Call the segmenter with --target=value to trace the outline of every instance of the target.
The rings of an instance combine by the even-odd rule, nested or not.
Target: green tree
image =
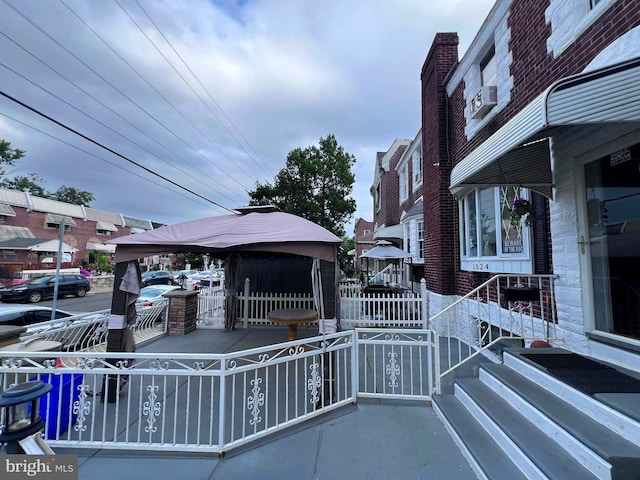
[[[282,211],[297,215],[318,224],[339,236],[344,235],[344,226],[349,221],[356,209],[356,201],[350,197],[355,179],[351,169],[355,162],[355,156],[348,153],[338,144],[334,135],[329,135],[325,138],[320,138],[319,146],[311,146],[304,149],[296,148],[288,154],[285,168],[277,174],[273,183],[257,184],[255,190],[248,192],[251,199],[249,205],[263,205],[272,204],[278,206]]]
[[[63,202],[90,207],[90,202],[96,199],[92,193],[63,185],[56,191],[49,195],[50,198]]]
[[[49,195],[44,188],[43,185],[45,181],[35,173],[30,173],[25,176],[16,176],[10,180],[6,178],[0,181],[0,187],[2,188],[27,192],[35,196],[47,198],[49,197]]]
[[[354,273],[353,258],[355,258],[347,253],[354,249],[355,245],[353,237],[342,236],[342,244],[340,249],[339,258],[340,269],[347,277],[351,277]]]
[[[15,149],[11,147],[11,143],[3,139],[0,139],[0,177],[4,177],[5,171],[4,167],[8,165],[11,166],[15,165],[16,161],[24,156],[25,152],[19,149]]]

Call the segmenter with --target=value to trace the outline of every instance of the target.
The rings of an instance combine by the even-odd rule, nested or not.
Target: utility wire
[[[24,19],[71,56],[119,93],[143,112],[150,118],[177,139],[187,146],[207,162],[210,160],[194,147],[176,134],[169,128],[127,95],[120,89],[114,85],[96,71],[85,62],[31,20],[5,0],[1,0]],[[231,176],[230,178],[244,188],[247,189],[235,179]],[[229,175],[219,167],[215,166],[221,170],[228,176]]]
[[[145,151],[154,157],[158,158],[177,170],[208,188],[211,188],[208,184],[179,167],[160,157],[159,157],[150,150],[124,135],[97,119],[76,107],[62,98],[38,84],[27,78],[10,67],[1,62],[0,65],[31,84],[52,96],[61,102],[85,116],[124,139],[132,143],[141,149]],[[220,192],[216,192],[231,202],[235,202],[235,200]],[[0,35],[4,35],[1,31]]]
[[[152,141],[156,145],[162,148],[196,170],[198,169],[184,158],[164,145],[161,141],[151,136],[120,114],[86,90],[81,87],[73,81],[55,69],[46,62],[36,55],[28,50],[3,32],[0,30],[0,34],[38,62],[77,89],[92,99],[97,103],[112,113]],[[150,152],[153,155],[157,157],[186,175],[193,178],[190,174],[179,167],[171,164],[169,161]],[[209,175],[202,172],[204,176],[219,185],[231,191],[229,187]],[[197,180],[209,188],[211,187],[200,180]],[[42,87],[27,79],[30,82],[44,90]],[[127,138],[128,140],[137,145],[138,144]],[[14,71],[19,76],[25,77]],[[5,68],[11,69],[5,65]],[[220,194],[231,200],[223,194]]]
[[[132,65],[116,50],[96,31],[70,7],[63,0],[59,0],[81,23],[122,61],[132,71],[168,105],[206,140],[226,158],[243,172],[248,178],[252,177],[246,172],[213,141],[190,119],[179,109],[164,95],[155,87]],[[219,167],[209,160],[209,162],[217,168],[228,177],[248,191],[248,188],[237,179],[233,177],[225,170]]]
[[[158,25],[140,3],[138,0],[134,0],[138,6],[163,38],[190,73],[224,117],[237,133],[251,151],[254,157],[259,160],[259,164],[267,176],[273,176],[272,172],[268,170],[268,166],[252,146],[227,114],[200,80],[173,45],[171,41],[166,37]],[[243,149],[247,153],[251,156],[251,154],[247,149],[235,136],[201,98],[196,92],[198,97],[225,129],[236,141]],[[195,92],[184,78],[180,75],[172,64],[167,59],[167,61],[189,87]],[[116,0],[122,9],[126,11]],[[149,41],[153,44],[152,40]]]
[[[226,207],[191,190],[155,172],[141,164],[89,137],[61,122],[55,119],[33,107],[32,107],[1,90],[0,91],[0,95],[27,109],[65,129],[109,152],[125,160],[151,174],[158,177],[171,184],[193,195],[232,213],[236,213],[231,209]]]
[[[233,133],[222,121],[218,116],[187,81],[181,73],[176,68],[173,64],[164,54],[144,30],[121,4],[118,0],[114,0],[115,2],[155,49],[158,53],[181,79],[185,85],[189,88],[202,104],[213,116],[226,131],[251,158],[251,155],[243,144],[237,140]],[[239,169],[249,177],[252,177],[239,165],[232,161]],[[60,0],[63,4],[64,0]]]
[[[86,154],[124,171],[143,180],[153,184],[170,192],[179,195],[188,200],[210,208],[210,206],[204,203],[175,190],[172,190],[167,186],[154,181],[137,173],[127,169],[122,166],[108,160],[62,139],[40,129],[34,126],[30,125],[7,114],[0,112],[1,115],[11,120],[57,141]]]

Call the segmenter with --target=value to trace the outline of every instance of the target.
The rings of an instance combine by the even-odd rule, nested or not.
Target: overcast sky
[[[449,0],[445,2],[418,0],[324,0],[0,0],[0,90],[135,162],[138,166],[101,148],[0,95],[0,136],[28,153],[6,176],[36,173],[46,181],[45,188],[52,192],[65,185],[94,193],[93,208],[169,224],[220,214],[249,202],[247,192],[258,182],[272,181],[292,149],[316,144],[321,137],[334,133],[339,144],[356,157],[354,196],[358,205],[355,217],[372,218],[371,186],[376,152],[387,150],[396,138],[413,139],[420,127],[420,69],[436,32],[458,32],[462,57],[494,2],[490,0]],[[140,165],[188,189],[192,194],[148,173]],[[352,235],[352,221],[346,231]]]

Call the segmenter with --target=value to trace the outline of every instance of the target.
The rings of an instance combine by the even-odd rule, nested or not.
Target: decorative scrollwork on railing
[[[74,430],[80,432],[86,431],[87,427],[86,422],[91,411],[90,390],[89,385],[81,385],[76,386],[79,391],[78,400],[73,402],[73,412],[77,417],[76,423],[74,426]]]
[[[149,364],[149,368],[152,370],[161,371],[165,371],[169,369],[169,361],[165,360],[158,359],[151,361]]]
[[[205,363],[201,361],[196,361],[193,363],[193,367],[194,371],[201,371],[205,370]]]
[[[319,363],[314,363],[310,365],[311,377],[307,381],[307,387],[311,394],[309,401],[312,405],[319,401],[319,394],[322,384],[322,376],[318,374]]]
[[[250,425],[254,425],[261,421],[260,408],[265,404],[265,400],[264,393],[261,392],[260,383],[262,383],[262,378],[256,378],[250,382],[252,386],[252,395],[247,398],[246,408],[251,412],[252,418],[250,421]]]
[[[230,359],[226,361],[226,368],[229,370],[233,370],[237,368],[238,366],[237,361],[234,359]]]
[[[305,348],[301,345],[297,345],[289,348],[288,353],[289,356],[293,356],[300,355],[304,353],[305,353]]]
[[[57,360],[55,359],[45,359],[42,363],[43,367],[47,369],[54,369],[56,368]]]
[[[385,338],[386,341],[393,341],[397,342],[400,341],[400,335],[396,333],[392,334],[386,334],[384,338]]]
[[[265,363],[269,361],[270,359],[270,354],[266,353],[264,353],[259,355],[259,363]]]
[[[7,368],[12,367],[20,367],[24,364],[23,363],[22,359],[21,359],[13,357],[9,358],[6,358],[2,360],[2,365]]]
[[[148,385],[146,389],[149,392],[148,399],[143,405],[142,411],[143,415],[147,415],[147,420],[146,418],[147,425],[144,430],[147,432],[154,433],[157,431],[157,427],[155,426],[156,418],[160,415],[161,411],[161,402],[157,401],[157,397],[156,393],[159,388],[157,385]]]
[[[396,360],[397,356],[397,352],[389,352],[388,355],[390,359],[386,366],[386,374],[389,375],[389,386],[393,388],[398,387],[397,379],[399,375],[401,370],[400,365]]]

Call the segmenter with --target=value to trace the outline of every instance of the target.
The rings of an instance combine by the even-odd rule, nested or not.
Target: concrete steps
[[[553,377],[543,368],[519,355],[527,349],[505,350],[504,364],[483,364],[478,367],[477,376],[456,379],[453,394],[433,395],[433,406],[480,478],[494,479],[511,478],[550,479],[570,478],[591,479],[640,479],[640,425],[637,420],[599,401],[596,397],[576,390]]]

